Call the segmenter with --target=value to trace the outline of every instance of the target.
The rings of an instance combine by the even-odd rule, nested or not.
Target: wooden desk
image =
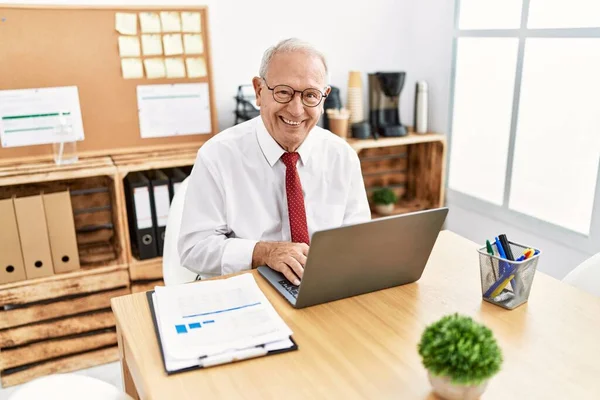
[[[529,302],[511,312],[481,300],[477,244],[445,230],[440,235],[422,278],[416,283],[296,311],[256,273],[254,279],[292,330],[299,347],[298,351],[211,368],[167,376],[164,371],[145,295],[140,293],[112,299],[112,307],[116,317],[125,384],[128,394],[144,399],[289,398],[319,399],[323,398],[414,399],[434,399],[417,351],[417,344],[426,325],[447,314],[458,312],[472,316],[492,329],[503,351],[504,363],[501,372],[492,379],[484,399],[600,399],[600,300],[539,272],[535,278]]]

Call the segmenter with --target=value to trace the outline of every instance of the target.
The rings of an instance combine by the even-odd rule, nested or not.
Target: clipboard
[[[170,375],[182,372],[199,369],[211,368],[211,366],[206,367],[201,365],[192,366],[172,371],[167,370],[165,358],[157,320],[155,310],[153,298],[154,290],[146,292],[146,295],[149,306],[154,328],[158,343],[162,361],[163,361],[163,367],[167,375]],[[265,354],[259,357],[278,354],[298,350],[298,345],[291,336],[289,338],[293,345],[288,348],[269,351]],[[236,362],[245,361],[253,358],[249,358],[247,359],[231,361]]]

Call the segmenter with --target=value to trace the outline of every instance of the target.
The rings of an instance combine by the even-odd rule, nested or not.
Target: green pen
[[[486,245],[487,251],[489,255],[494,256],[494,253],[493,248],[489,240],[486,240]],[[491,256],[490,259],[492,266],[492,271],[494,275],[494,279],[497,280],[497,279],[493,262],[493,258]]]

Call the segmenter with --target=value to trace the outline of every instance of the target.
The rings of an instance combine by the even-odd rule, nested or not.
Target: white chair
[[[577,287],[594,295],[600,296],[600,252],[583,262],[568,274],[566,276],[563,281],[573,286]]]
[[[181,223],[185,196],[187,189],[189,178],[186,178],[180,185],[171,202],[169,214],[165,233],[163,253],[163,279],[166,286],[190,282],[195,281],[198,275],[180,265],[180,259],[177,246]]]
[[[130,396],[108,383],[88,376],[70,373],[72,374],[55,374],[35,379],[19,387],[9,398],[9,400],[29,400],[42,399],[79,400],[83,399],[88,400],[133,400]]]

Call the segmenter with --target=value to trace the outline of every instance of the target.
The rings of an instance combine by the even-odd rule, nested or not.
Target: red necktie
[[[286,190],[292,242],[310,244],[307,225],[305,208],[301,182],[296,168],[296,164],[300,154],[295,152],[291,153],[287,152],[282,155],[281,159],[286,166]]]

